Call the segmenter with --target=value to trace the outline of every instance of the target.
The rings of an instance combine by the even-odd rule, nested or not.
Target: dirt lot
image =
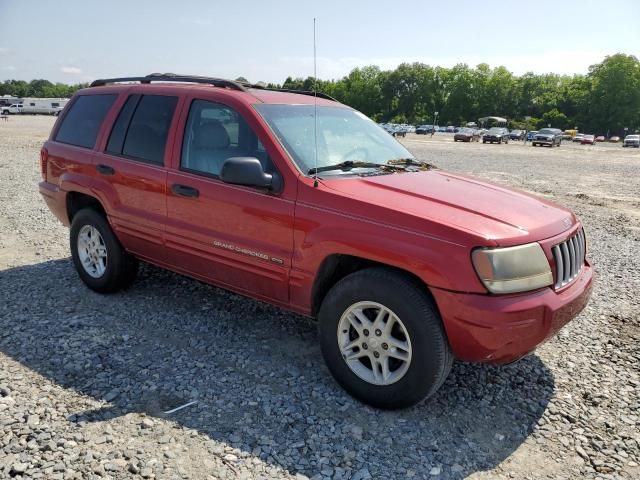
[[[89,292],[71,269],[66,231],[51,215],[37,193],[39,149],[55,120],[48,117],[13,117],[0,130],[0,478],[280,478],[389,479],[412,478],[640,478],[640,347],[640,174],[640,151],[615,145],[580,146],[564,143],[561,148],[536,148],[516,142],[507,145],[455,144],[450,135],[408,136],[403,141],[415,155],[445,169],[472,174],[535,193],[572,208],[585,223],[590,257],[598,276],[592,301],[581,315],[533,355],[503,368],[458,364],[436,397],[414,408],[398,412],[375,411],[353,400],[335,384],[321,360],[314,323],[274,308],[152,267],[145,267],[131,291],[107,297]],[[162,413],[191,401],[198,402],[174,413]]]

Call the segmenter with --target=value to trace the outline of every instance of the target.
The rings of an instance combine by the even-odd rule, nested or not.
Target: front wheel
[[[79,211],[73,218],[70,231],[70,248],[74,265],[81,279],[90,289],[102,293],[111,293],[127,287],[134,281],[138,268],[138,261],[124,250],[104,216],[95,210],[87,208]]]
[[[323,302],[318,317],[321,348],[326,364],[336,380],[346,391],[358,399],[375,407],[393,409],[409,407],[432,395],[442,384],[450,371],[453,359],[437,308],[421,289],[409,279],[399,274],[380,268],[369,268],[349,275],[338,282],[329,292]]]

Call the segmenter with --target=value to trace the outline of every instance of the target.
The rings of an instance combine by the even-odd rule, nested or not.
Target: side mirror
[[[258,159],[254,157],[230,157],[223,164],[220,175],[220,179],[226,183],[264,188],[274,191],[279,191],[281,187],[281,182],[280,177],[276,174],[271,174],[264,172],[262,165]]]

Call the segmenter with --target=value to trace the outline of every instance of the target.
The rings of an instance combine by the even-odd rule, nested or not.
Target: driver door
[[[229,288],[280,303],[288,302],[288,284],[293,246],[294,201],[257,188],[226,184],[219,179],[220,168],[226,158],[244,156],[257,157],[267,172],[273,172],[275,167],[257,134],[234,108],[225,104],[193,97],[187,104],[188,113],[182,121],[182,133],[176,141],[177,168],[169,170],[167,181],[167,212],[166,245],[168,261],[175,269]]]

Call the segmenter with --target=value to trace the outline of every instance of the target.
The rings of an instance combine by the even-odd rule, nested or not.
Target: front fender
[[[319,268],[327,257],[338,254],[349,255],[404,270],[419,278],[429,287],[465,292],[486,293],[473,268],[471,261],[471,246],[458,243],[398,227],[317,208],[299,203],[296,207],[296,216],[291,281],[291,300],[301,309],[311,311],[313,285]]]

